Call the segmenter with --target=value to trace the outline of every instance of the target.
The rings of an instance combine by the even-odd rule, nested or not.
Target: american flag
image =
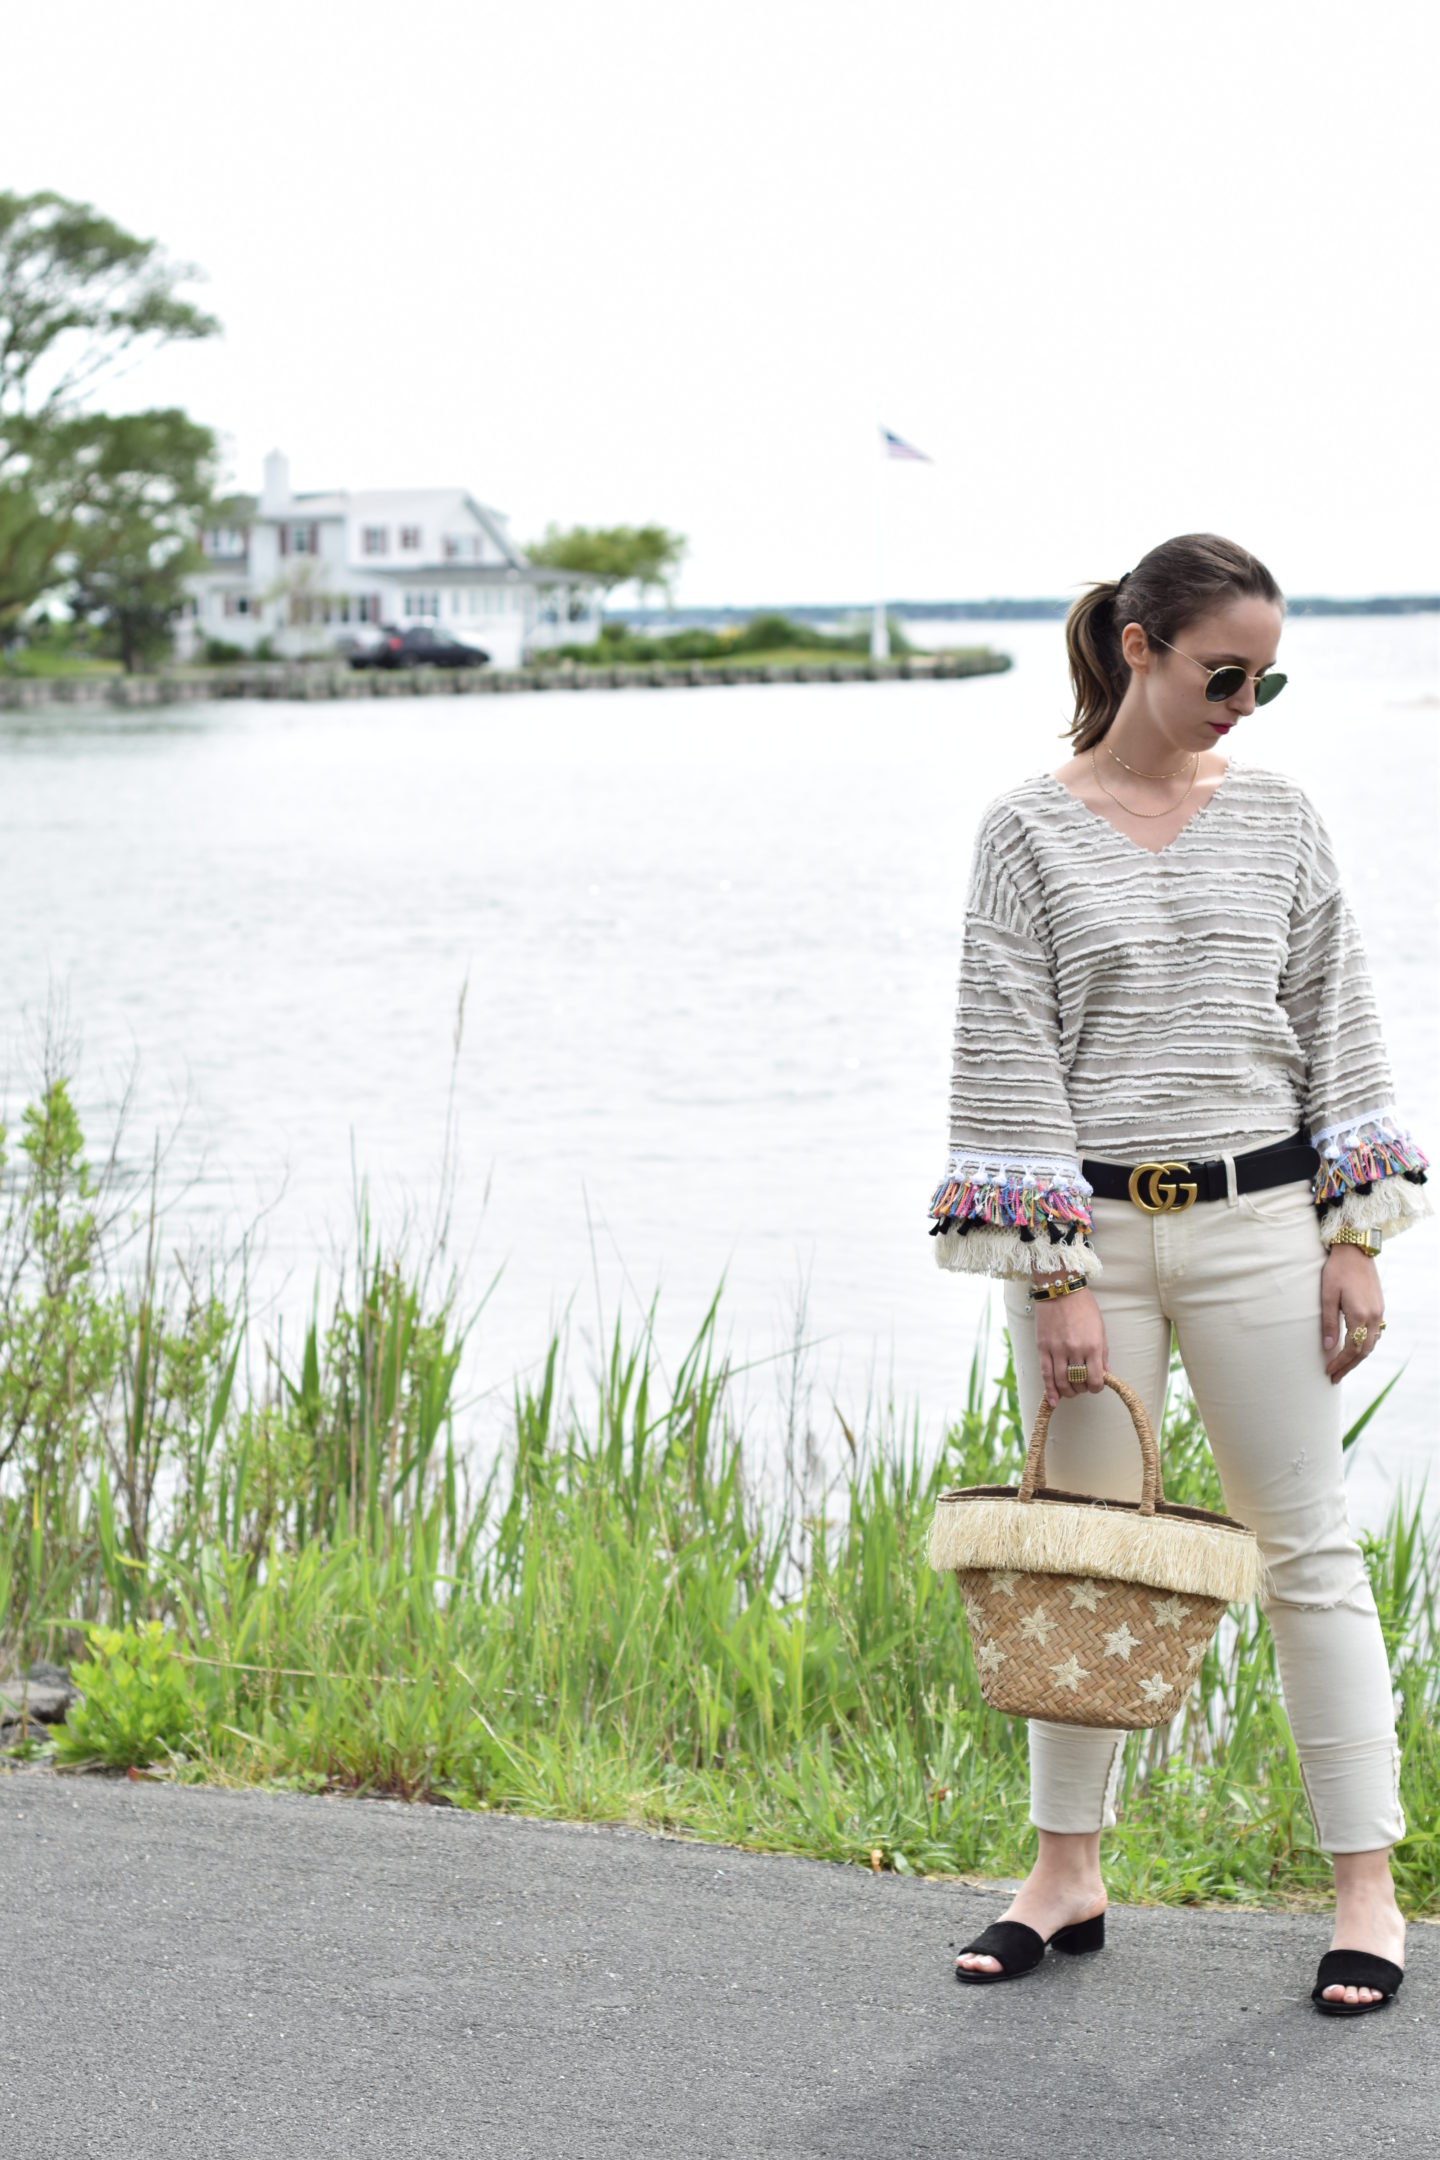
[[[905,459],[926,462],[934,462],[927,455],[908,443],[891,431],[882,426],[880,430],[882,441],[882,455],[890,458]]]

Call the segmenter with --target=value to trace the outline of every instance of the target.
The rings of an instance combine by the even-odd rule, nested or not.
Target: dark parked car
[[[352,667],[410,668],[422,665],[446,667],[481,666],[489,663],[489,653],[460,639],[449,636],[429,624],[413,624],[402,629],[385,626],[374,643],[350,653],[349,662]]]

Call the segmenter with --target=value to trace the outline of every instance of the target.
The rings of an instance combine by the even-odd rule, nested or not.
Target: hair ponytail
[[[1284,608],[1283,593],[1263,562],[1236,544],[1214,534],[1188,534],[1160,543],[1118,580],[1093,583],[1072,606],[1065,621],[1066,647],[1076,708],[1068,732],[1077,755],[1106,735],[1128,687],[1131,671],[1121,646],[1121,635],[1128,622],[1140,623],[1150,645],[1173,642],[1186,625],[1217,605],[1237,596],[1255,596]]]
[[[1107,732],[1127,688],[1130,670],[1121,650],[1117,603],[1123,580],[1095,582],[1070,609],[1065,626],[1066,646],[1076,711],[1070,728],[1078,752]]]

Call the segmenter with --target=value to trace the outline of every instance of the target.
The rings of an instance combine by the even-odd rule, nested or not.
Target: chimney
[[[271,451],[264,460],[262,490],[260,507],[263,513],[274,514],[287,507],[291,499],[291,491],[289,461],[286,454],[277,449]]]

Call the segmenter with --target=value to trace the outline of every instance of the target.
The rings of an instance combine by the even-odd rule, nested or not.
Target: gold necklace
[[[1172,814],[1186,798],[1192,789],[1198,768],[1199,752],[1195,753],[1190,782],[1176,802],[1159,811],[1152,812],[1137,810],[1126,805],[1100,779],[1095,751],[1092,746],[1092,766],[1098,786],[1129,815],[1145,818],[1157,818]]]
[[[1107,740],[1103,743],[1110,756],[1126,770],[1138,776],[1153,778],[1177,777],[1184,768],[1178,768],[1170,773],[1158,773],[1148,772],[1143,769],[1131,767],[1115,753]]]

